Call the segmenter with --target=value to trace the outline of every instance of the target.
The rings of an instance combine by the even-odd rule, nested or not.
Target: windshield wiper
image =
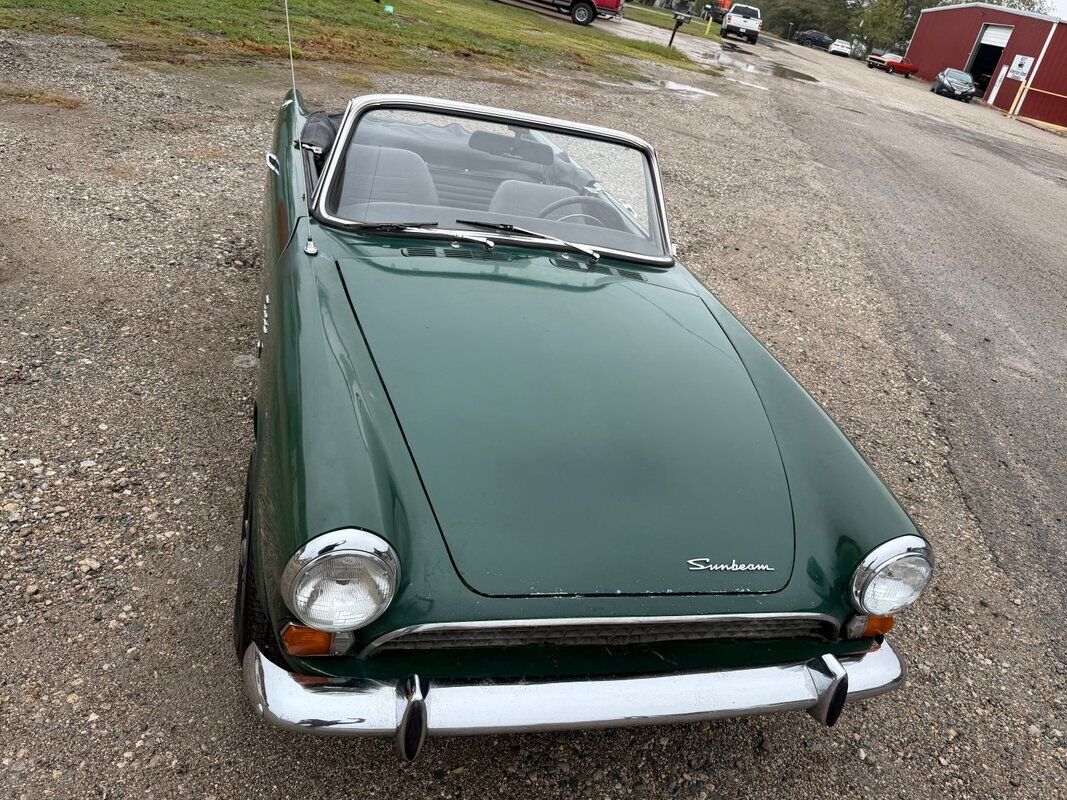
[[[402,233],[410,231],[428,232],[438,237],[474,242],[483,245],[488,249],[492,249],[496,243],[486,237],[458,232],[434,231],[440,224],[434,220],[427,222],[374,222],[354,223],[353,228],[360,233]]]
[[[413,228],[418,229],[434,228],[438,226],[439,222],[434,221],[430,222],[365,222],[353,223],[353,227],[358,231],[385,232],[400,231]]]
[[[573,251],[585,254],[594,262],[600,259],[600,253],[589,247],[579,244],[573,243],[551,235],[516,226],[508,223],[494,222],[473,220],[457,219],[455,223],[486,229],[532,237],[557,244]]]

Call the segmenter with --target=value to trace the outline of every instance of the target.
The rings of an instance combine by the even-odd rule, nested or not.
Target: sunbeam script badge
[[[687,559],[690,571],[708,570],[709,571],[775,571],[775,567],[765,564],[740,563],[733,559],[730,563],[714,563],[711,558],[701,558]]]

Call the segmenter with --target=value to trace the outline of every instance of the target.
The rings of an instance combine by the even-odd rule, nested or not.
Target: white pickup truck
[[[760,9],[750,5],[734,4],[723,18],[721,30],[721,35],[724,39],[728,34],[733,33],[739,37],[747,39],[750,43],[755,43],[762,28],[762,22]]]

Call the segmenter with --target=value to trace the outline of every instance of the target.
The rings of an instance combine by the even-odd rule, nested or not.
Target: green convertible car
[[[833,725],[847,700],[877,695],[902,683],[904,665],[885,637],[897,612],[915,602],[933,574],[931,549],[896,500],[823,410],[736,319],[674,258],[655,153],[642,139],[607,129],[455,102],[401,95],[357,97],[340,116],[308,111],[295,91],[282,103],[268,164],[259,378],[235,613],[235,642],[250,700],[258,715],[286,728],[326,735],[394,735],[405,758],[414,758],[428,736],[654,724],[804,709],[823,724]]]

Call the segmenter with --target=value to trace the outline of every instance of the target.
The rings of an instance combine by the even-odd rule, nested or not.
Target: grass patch
[[[639,6],[627,4],[625,11],[625,18],[668,30],[673,29],[675,21],[673,15]],[[720,26],[713,22],[709,33],[705,34],[707,22],[699,18],[695,18],[690,22],[685,24],[679,29],[679,33],[684,33],[712,41],[721,42],[721,37],[719,33]],[[668,37],[664,38],[665,43]]]
[[[0,102],[8,102],[50,106],[68,109],[80,108],[84,103],[79,99],[69,95],[53,92],[7,88],[0,88]]]
[[[297,58],[336,62],[360,68],[364,73],[449,71],[470,63],[510,72],[552,68],[626,79],[641,78],[638,60],[689,68],[693,64],[682,54],[667,46],[626,39],[596,28],[572,25],[562,14],[558,20],[526,10],[484,0],[385,0],[380,4],[367,0],[292,0],[290,12]],[[129,58],[176,63],[222,62],[260,57],[283,58],[287,55],[283,6],[279,0],[0,0],[0,28],[93,35],[123,48]],[[396,13],[385,14],[385,5],[391,1]]]

